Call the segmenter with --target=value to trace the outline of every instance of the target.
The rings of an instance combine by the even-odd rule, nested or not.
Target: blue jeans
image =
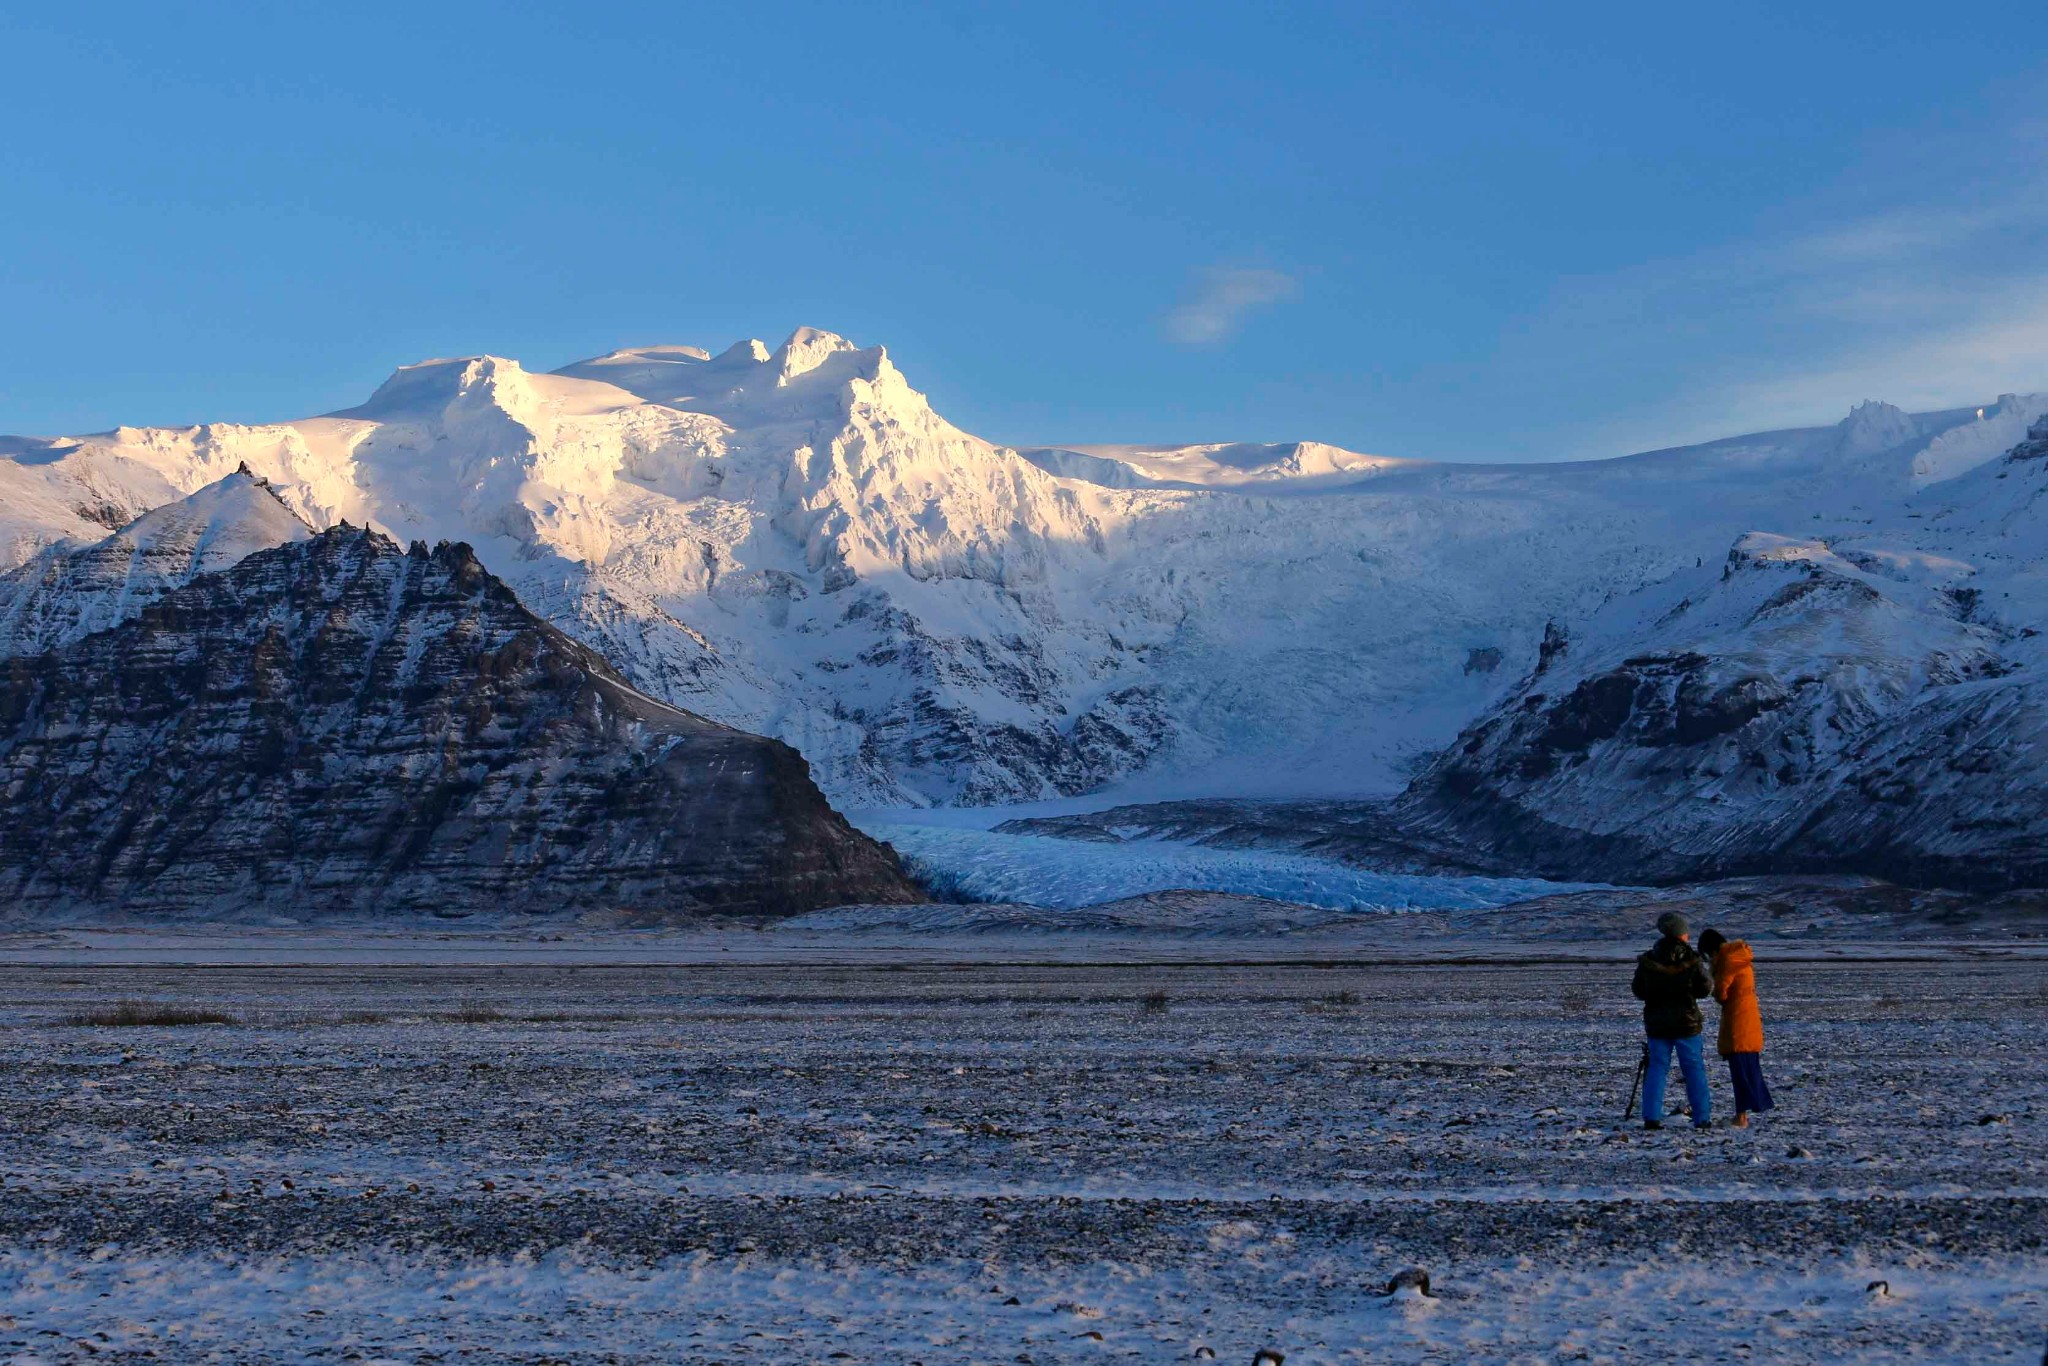
[[[1711,1119],[1711,1100],[1707,1075],[1702,1054],[1702,1038],[1696,1035],[1688,1038],[1668,1040],[1651,1037],[1647,1038],[1648,1060],[1644,1081],[1642,1113],[1645,1119],[1661,1121],[1664,1117],[1664,1101],[1670,1066],[1675,1053],[1679,1063],[1694,1125],[1706,1125]]]

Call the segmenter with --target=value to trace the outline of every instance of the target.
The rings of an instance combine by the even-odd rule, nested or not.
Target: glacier
[[[945,899],[972,902],[1011,902],[1067,911],[1170,889],[1223,892],[1344,911],[1484,908],[1592,885],[1519,878],[1387,874],[1311,856],[1259,850],[1214,848],[1157,840],[1105,844],[1040,835],[1018,835],[968,827],[876,818],[871,814],[855,818],[863,832],[894,847],[916,878]]]

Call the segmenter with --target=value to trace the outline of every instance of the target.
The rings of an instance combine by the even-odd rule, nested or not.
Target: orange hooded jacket
[[[1714,997],[1721,1006],[1717,1049],[1721,1055],[1762,1052],[1763,1030],[1755,985],[1752,951],[1744,941],[1735,940],[1724,943],[1713,957]]]

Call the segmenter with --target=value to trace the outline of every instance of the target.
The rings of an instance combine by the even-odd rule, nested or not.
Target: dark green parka
[[[1644,1003],[1643,1016],[1646,1035],[1660,1039],[1677,1039],[1695,1036],[1702,1032],[1703,1016],[1697,1001],[1709,995],[1714,987],[1705,960],[1689,943],[1667,936],[1638,958],[1631,993]]]

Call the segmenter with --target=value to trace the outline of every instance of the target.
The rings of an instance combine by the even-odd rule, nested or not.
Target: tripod
[[[1630,1118],[1636,1107],[1637,1097],[1645,1077],[1649,1059],[1647,1042],[1645,1042],[1639,1055],[1627,1103],[1622,1117],[1624,1121]]]

